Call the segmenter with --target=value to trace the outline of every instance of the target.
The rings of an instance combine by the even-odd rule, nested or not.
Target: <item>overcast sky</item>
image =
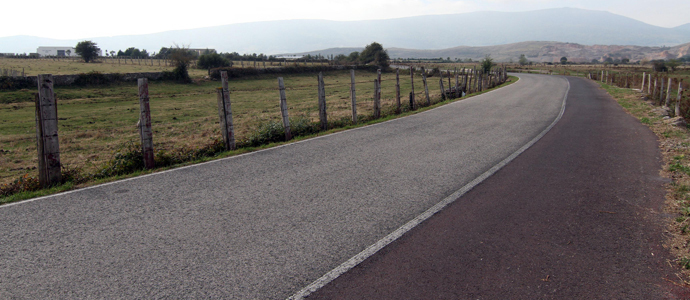
[[[551,8],[571,7],[607,11],[661,27],[673,27],[690,23],[690,0],[467,0],[463,1],[447,0],[340,0],[336,1],[322,0],[265,0],[241,1],[233,0],[177,1],[156,1],[122,0],[117,1],[85,0],[63,1],[47,0],[19,1],[3,1],[3,13],[0,19],[0,37],[26,35],[60,39],[76,39],[109,36],[153,33],[171,30],[186,29],[259,21],[297,19],[320,19],[340,21],[386,19],[421,15],[462,13],[478,11],[524,11]]]

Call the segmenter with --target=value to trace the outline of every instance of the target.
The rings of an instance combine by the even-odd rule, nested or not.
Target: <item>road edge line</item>
[[[291,300],[305,299],[312,293],[318,290],[356,266],[388,245],[447,206],[455,201],[502,168],[532,146],[550,131],[562,117],[565,111],[568,95],[570,88],[570,83],[568,79],[564,78],[567,84],[567,88],[563,99],[560,113],[552,123],[538,135],[506,158],[470,182],[429,209],[362,251],[291,296],[286,299]]]

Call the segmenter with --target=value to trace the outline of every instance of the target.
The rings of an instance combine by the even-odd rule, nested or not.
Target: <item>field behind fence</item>
[[[6,73],[12,76],[36,76],[40,74],[65,75],[94,72],[105,73],[134,73],[153,72],[172,71],[174,67],[171,64],[169,60],[161,59],[147,59],[125,57],[117,58],[101,58],[95,62],[89,63],[85,63],[77,58],[40,58],[24,59],[0,57],[0,76]],[[327,63],[315,62],[296,62],[283,60],[279,62],[257,61],[233,61],[233,67],[238,68],[270,68],[299,65],[300,66],[312,66],[327,65]],[[193,65],[188,69],[190,77],[197,78],[207,75],[208,71],[204,69],[198,69]]]
[[[94,172],[112,158],[114,153],[128,142],[138,144],[139,97],[136,83],[124,83],[101,87],[54,87],[57,105],[61,163],[68,168],[82,168],[87,172]],[[149,82],[149,91],[154,147],[154,151],[172,153],[202,147],[221,139],[216,90],[221,84],[217,81],[202,81],[190,84],[178,84],[167,82]],[[0,140],[0,164],[2,168],[0,175],[0,184],[7,184],[25,173],[35,177],[37,163],[35,106],[33,99],[34,90],[0,92],[1,97],[15,97],[13,103],[0,104]],[[281,122],[277,76],[266,75],[255,77],[231,80],[229,86],[234,120],[235,136],[238,141],[245,141],[267,124]],[[290,118],[315,123],[319,121],[318,87],[317,73],[284,76]],[[351,78],[349,70],[325,72],[323,80],[330,127],[351,124]],[[357,112],[361,120],[371,119],[374,112],[374,82],[377,77],[377,72],[356,70]],[[396,107],[396,73],[381,74],[381,108],[383,115],[392,114]],[[401,71],[400,84],[403,108],[407,108],[411,88],[409,72]],[[418,73],[415,78],[415,99],[419,106],[424,106],[427,100],[421,77]],[[439,76],[428,78],[429,97],[436,103],[440,98]],[[444,80],[448,91],[447,76]],[[456,83],[453,76],[451,86]]]

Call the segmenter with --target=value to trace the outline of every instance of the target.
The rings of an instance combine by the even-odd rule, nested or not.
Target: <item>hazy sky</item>
[[[217,0],[193,1],[151,1],[129,0],[109,1],[89,0],[61,1],[36,0],[28,2],[12,0],[3,2],[3,13],[0,19],[0,37],[26,35],[62,39],[75,39],[108,36],[153,33],[171,30],[196,28],[246,22],[294,19],[357,20],[384,19],[421,15],[461,13],[477,11],[523,11],[550,8],[571,7],[607,11],[642,21],[649,24],[664,27],[673,27],[690,23],[690,0],[466,0],[462,1],[446,0],[286,0],[221,1]]]

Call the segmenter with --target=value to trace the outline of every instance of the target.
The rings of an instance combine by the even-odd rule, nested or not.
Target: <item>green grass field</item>
[[[103,58],[96,62],[92,63],[86,63],[76,58],[67,58],[55,59],[51,58],[33,59],[26,59],[6,58],[0,57],[0,69],[15,70],[20,73],[23,69],[26,76],[35,76],[41,74],[66,75],[92,72],[109,73],[130,73],[171,71],[174,68],[168,64],[164,60],[153,59],[139,60]],[[264,68],[264,62],[247,62],[233,61],[233,67],[251,67]],[[202,69],[190,68],[189,73],[192,78],[201,78],[207,75],[207,70]],[[280,67],[286,63],[281,62],[266,62],[265,67]],[[310,66],[315,65],[322,65],[322,63],[306,63]],[[292,66],[295,63],[287,63]],[[304,65],[304,63],[299,63],[299,65]]]
[[[55,91],[58,101],[59,133],[62,164],[70,168],[81,167],[86,171],[92,171],[112,157],[114,150],[127,141],[138,141],[137,123],[139,111],[136,83],[128,83],[102,87],[56,87]],[[155,150],[171,150],[208,144],[212,139],[220,137],[217,107],[216,89],[221,84],[217,81],[198,80],[191,84],[179,84],[164,82],[150,82],[150,94]],[[35,175],[36,156],[33,90],[0,91],[0,97],[14,99],[12,103],[0,105],[0,184],[7,183],[24,174]],[[271,120],[280,121],[279,98],[276,76],[264,76],[230,81],[230,86],[236,134],[238,140],[245,138],[260,125]],[[317,74],[284,75],[290,117],[303,116],[318,122]],[[324,77],[329,120],[336,120],[350,117],[350,71],[327,72]],[[374,72],[356,71],[358,110],[360,116],[373,114]],[[395,73],[384,73],[382,77],[382,106],[384,110],[393,108],[395,93]],[[401,88],[402,102],[407,104],[410,88],[409,75],[401,76]],[[439,97],[438,77],[429,78],[429,89],[432,97]],[[424,101],[421,78],[416,78],[416,100]]]

